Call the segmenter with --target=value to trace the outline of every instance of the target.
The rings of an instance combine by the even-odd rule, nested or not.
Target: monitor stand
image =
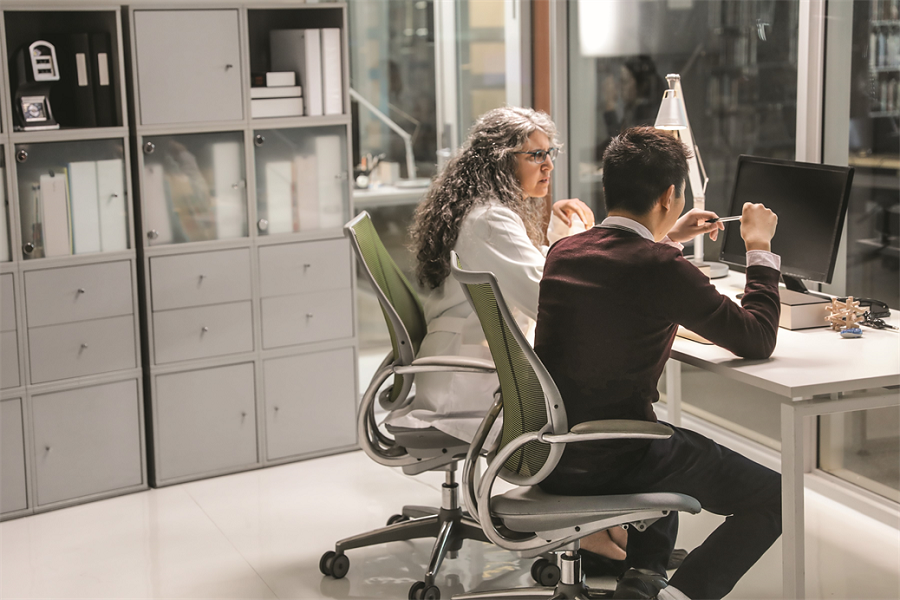
[[[796,292],[806,294],[810,294],[808,289],[800,278],[796,277],[790,275],[782,274],[782,278],[787,289]]]

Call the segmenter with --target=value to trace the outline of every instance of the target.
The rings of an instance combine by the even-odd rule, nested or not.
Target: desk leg
[[[666,365],[666,397],[669,423],[677,427],[681,427],[681,401],[682,395],[681,372],[681,362],[673,359],[669,359]]]
[[[803,416],[795,411],[795,406],[789,401],[781,405],[781,426],[782,509],[783,531],[782,541],[783,553],[783,595],[785,599],[801,599],[805,597],[805,532],[804,509],[804,455]]]

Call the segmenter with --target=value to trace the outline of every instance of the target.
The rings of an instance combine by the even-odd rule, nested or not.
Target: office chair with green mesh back
[[[550,552],[559,554],[556,586],[470,593],[453,598],[584,598],[607,597],[610,592],[588,588],[583,581],[579,551],[579,540],[595,532],[619,526],[633,527],[640,531],[672,511],[700,512],[700,504],[691,497],[674,493],[651,493],[601,496],[563,496],[548,494],[537,486],[556,466],[567,444],[596,440],[623,439],[665,439],[673,433],[671,429],[659,423],[623,420],[591,421],[568,428],[564,401],[550,375],[513,319],[492,273],[461,270],[456,252],[451,255],[451,269],[480,320],[499,376],[501,392],[479,429],[469,449],[463,475],[467,503],[490,540],[498,546],[531,557]],[[482,453],[488,433],[502,411],[503,421],[499,442],[489,453],[489,464],[479,481],[475,481],[475,462]],[[532,574],[539,583],[556,567],[544,558],[534,563]],[[498,477],[519,487],[491,498],[492,488]]]
[[[360,445],[367,455],[379,464],[401,468],[406,474],[413,475],[432,470],[446,471],[441,507],[404,506],[401,514],[391,516],[386,527],[338,541],[334,551],[325,552],[320,561],[320,569],[324,575],[340,578],[347,574],[349,563],[344,551],[376,544],[430,537],[436,538],[429,566],[423,580],[415,582],[410,591],[410,598],[439,598],[439,590],[434,584],[436,574],[445,556],[454,557],[465,539],[489,542],[479,525],[461,510],[455,473],[458,464],[467,454],[469,444],[434,428],[414,429],[386,426],[386,434],[379,429],[374,413],[376,397],[384,410],[393,411],[407,406],[412,399],[411,390],[416,373],[440,371],[491,373],[495,371],[491,361],[453,356],[415,358],[427,329],[422,308],[417,294],[384,247],[367,212],[363,212],[344,226],[362,271],[373,287],[389,330],[392,348],[374,375],[360,403],[357,416],[357,433]],[[389,378],[393,381],[382,389]]]

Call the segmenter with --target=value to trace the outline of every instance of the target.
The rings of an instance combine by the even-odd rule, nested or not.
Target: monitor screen
[[[831,281],[848,202],[853,173],[853,168],[772,159],[742,155],[738,161],[737,175],[729,215],[740,215],[744,202],[761,203],[776,213],[778,220],[776,232],[771,244],[772,252],[781,256],[782,275],[826,283]],[[720,259],[729,264],[742,266],[746,265],[746,248],[740,233],[740,222],[726,224]]]

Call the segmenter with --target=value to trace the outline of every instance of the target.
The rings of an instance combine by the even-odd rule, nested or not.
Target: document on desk
[[[679,337],[703,344],[708,345],[713,345],[713,343],[705,338],[694,332],[679,325],[676,335]]]

